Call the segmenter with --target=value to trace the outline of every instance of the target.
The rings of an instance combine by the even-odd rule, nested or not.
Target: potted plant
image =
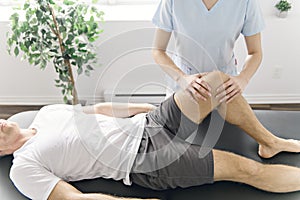
[[[286,17],[288,12],[292,7],[291,8],[291,3],[290,3],[286,0],[280,0],[275,6],[277,9],[277,15],[282,18],[285,18]]]
[[[99,21],[103,21],[103,12],[99,11],[95,6],[71,0],[56,1],[52,0],[36,0],[33,2],[27,0],[19,10],[23,11],[24,15],[24,19],[20,17],[19,12],[15,13],[10,17],[11,23],[11,30],[7,34],[7,41],[9,53],[13,52],[15,56],[19,56],[22,51],[22,59],[26,60],[32,65],[39,66],[41,70],[52,64],[59,77],[55,81],[55,86],[61,88],[64,102],[71,101],[73,105],[78,103],[78,98],[74,76],[76,72],[79,75],[84,74],[88,77],[96,64],[96,52],[93,44],[103,30],[99,26]]]

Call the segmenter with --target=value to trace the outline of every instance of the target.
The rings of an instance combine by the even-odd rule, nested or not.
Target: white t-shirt
[[[14,154],[13,165],[10,172],[10,178],[18,189],[26,196],[32,199],[47,199],[53,189],[59,180],[72,181],[76,181],[84,179],[91,179],[100,177],[118,180],[123,180],[124,184],[130,185],[129,175],[140,144],[143,132],[145,119],[145,114],[139,114],[131,118],[114,118],[99,114],[91,115],[83,113],[81,106],[61,105],[54,105],[44,107],[39,111],[30,128],[36,128],[37,134],[29,140],[18,150]]]
[[[234,53],[234,44],[240,35],[249,36],[256,34],[262,31],[265,25],[263,17],[258,0],[218,0],[211,10],[208,10],[202,0],[161,0],[152,21],[157,27],[168,32],[173,32],[175,41],[175,51],[172,58],[176,65],[187,74],[192,74],[217,70],[223,71],[225,73],[234,76],[238,74],[237,69],[237,62]],[[176,84],[172,79],[168,78],[168,86],[177,91]]]

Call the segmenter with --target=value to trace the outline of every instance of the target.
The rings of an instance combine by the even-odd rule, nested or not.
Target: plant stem
[[[71,64],[69,60],[70,59],[64,59],[64,62],[67,67],[68,67],[69,77],[69,81],[73,87],[72,94],[73,97],[72,102],[73,105],[78,104],[78,96],[75,84],[72,68]],[[55,28],[55,31],[50,25],[51,29],[58,38],[60,47],[60,49],[63,56],[65,52],[65,48],[63,45],[63,40],[61,36],[61,34],[59,30],[58,25],[54,11],[52,7],[48,4],[48,7],[51,13]]]

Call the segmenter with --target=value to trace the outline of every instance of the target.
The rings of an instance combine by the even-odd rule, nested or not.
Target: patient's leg
[[[200,100],[196,102],[192,100],[186,95],[186,91],[181,91],[176,93],[174,97],[176,102],[178,106],[184,114],[196,123],[201,123],[204,118],[215,108],[218,108],[219,113],[225,118],[225,120],[239,127],[256,140],[259,144],[259,155],[265,158],[269,158],[282,151],[293,152],[300,152],[300,142],[295,140],[287,140],[279,138],[275,136],[266,129],[263,126],[258,120],[254,114],[252,110],[244,98],[240,94],[228,104],[224,103],[220,104],[217,99],[214,98],[216,94],[216,90],[222,83],[228,79],[228,76],[223,73],[219,72],[211,72],[202,78],[211,86],[212,90],[212,97],[207,97],[207,101]]]
[[[213,150],[214,160],[214,181],[231,181],[244,183],[266,191],[280,193],[291,192],[300,190],[300,168],[290,166],[282,165],[271,165],[263,164],[247,158],[231,153],[223,151],[217,150]]]
[[[253,138],[259,143],[259,150],[258,152],[260,156],[264,158],[268,158],[272,157],[280,152],[284,151],[289,152],[300,152],[300,142],[296,140],[289,140],[280,138],[275,136],[262,125],[257,118],[253,112],[251,108],[245,99],[240,95],[231,102],[227,104],[221,104],[218,108],[218,110],[221,115],[226,121],[239,127],[243,130]]]

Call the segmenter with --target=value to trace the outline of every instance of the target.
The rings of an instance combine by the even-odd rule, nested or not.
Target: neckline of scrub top
[[[200,3],[202,8],[202,10],[203,8],[206,13],[210,13],[214,11],[219,5],[222,0],[218,0],[213,6],[212,8],[208,9],[204,2],[203,1],[203,0],[200,1]]]

